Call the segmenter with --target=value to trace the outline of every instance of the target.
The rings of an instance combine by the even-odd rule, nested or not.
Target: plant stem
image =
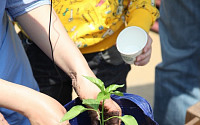
[[[102,110],[102,115],[101,113],[102,119],[101,117],[102,121],[102,124],[100,125],[104,125],[104,104],[105,100],[103,98]],[[101,120],[100,119],[100,121],[101,121]]]
[[[101,121],[102,123],[100,116],[100,112],[97,111],[98,116],[100,123],[100,125],[101,125]]]

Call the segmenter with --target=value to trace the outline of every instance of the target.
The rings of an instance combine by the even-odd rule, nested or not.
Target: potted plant
[[[121,119],[122,122],[126,125],[138,125],[137,121],[136,120],[133,116],[129,115],[119,116],[113,116],[106,119],[104,119],[104,104],[105,100],[110,98],[111,94],[117,95],[119,96],[123,96],[123,93],[119,91],[116,91],[116,89],[125,86],[123,85],[119,85],[113,84],[105,88],[104,84],[100,79],[87,76],[83,76],[92,82],[96,85],[98,86],[101,91],[98,95],[96,99],[86,99],[82,100],[82,105],[77,105],[72,107],[64,116],[61,120],[61,122],[68,120],[70,120],[77,116],[83,112],[89,110],[95,111],[98,115],[98,117],[100,120],[100,125],[104,125],[106,121],[113,118],[117,118]],[[99,111],[100,102],[102,102],[102,104],[101,111]],[[85,105],[89,107],[91,108],[84,107],[86,106],[82,106]]]

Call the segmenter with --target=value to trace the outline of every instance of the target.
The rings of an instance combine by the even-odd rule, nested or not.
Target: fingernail
[[[138,56],[137,61],[140,61],[142,59],[139,57]]]
[[[140,64],[137,62],[135,62],[135,65],[138,66]]]
[[[147,50],[145,47],[144,50],[145,54]]]

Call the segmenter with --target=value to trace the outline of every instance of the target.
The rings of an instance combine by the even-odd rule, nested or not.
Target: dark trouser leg
[[[41,92],[46,94],[54,98],[59,101],[62,105],[64,105],[70,101],[72,100],[72,91],[71,78],[64,73],[61,69],[54,65],[52,61],[34,44],[32,44],[26,47],[26,51],[32,67],[33,73],[35,78],[38,83]]]
[[[117,51],[115,47],[113,48],[112,48],[103,52],[94,53],[90,54],[84,54],[84,56],[86,59],[90,67],[93,71],[97,77],[103,81],[106,87],[112,84],[125,84],[125,86],[122,88],[117,89],[122,92],[126,92],[126,80],[127,75],[130,70],[130,65],[123,62],[121,58],[121,57]]]

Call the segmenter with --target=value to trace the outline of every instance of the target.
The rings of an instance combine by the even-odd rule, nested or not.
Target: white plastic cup
[[[127,63],[130,64],[134,64],[136,57],[142,53],[142,49],[144,48],[147,43],[148,37],[147,33],[142,29],[139,27],[135,26],[131,26],[126,28],[120,32],[117,38],[116,45],[117,48],[121,55],[123,60]]]

